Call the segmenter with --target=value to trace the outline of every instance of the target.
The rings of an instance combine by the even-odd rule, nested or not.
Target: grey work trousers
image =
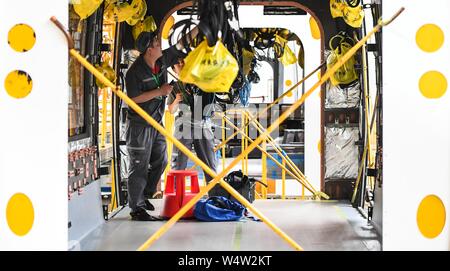
[[[152,127],[145,126],[129,123],[126,136],[127,148],[129,155],[130,163],[128,181],[128,190],[129,206],[133,212],[145,208],[145,199],[151,198],[156,192],[158,183],[167,165],[166,140],[157,130]]]
[[[176,122],[175,131],[175,137],[185,146],[190,150],[192,149],[192,145],[194,145],[194,149],[197,156],[200,159],[214,171],[216,172],[217,166],[217,159],[214,150],[214,135],[211,128],[211,125],[207,123],[203,127],[199,128],[199,127],[192,128],[192,130],[197,129],[202,129],[201,136],[198,138],[192,135],[198,135],[199,133],[192,132],[188,138],[183,137],[182,134],[183,124]],[[183,170],[187,168],[188,157],[177,148],[174,145],[173,149],[172,162],[172,169],[179,170]],[[222,195],[222,189],[218,183],[209,193],[209,196]],[[208,174],[204,171],[205,179],[208,184],[213,178]]]

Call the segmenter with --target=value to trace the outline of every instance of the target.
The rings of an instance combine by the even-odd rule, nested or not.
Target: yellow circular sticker
[[[321,37],[320,30],[318,25],[316,21],[313,17],[312,18],[311,16],[309,21],[311,34],[313,38],[314,39],[319,40]]]
[[[30,199],[26,195],[21,193],[16,193],[18,194],[13,195],[7,204],[6,213],[7,222],[9,227],[13,233],[19,236],[24,236],[29,233],[33,225],[34,221],[34,210],[33,205]]]
[[[166,40],[170,39],[169,38],[169,35],[170,31],[172,28],[174,24],[175,20],[173,16],[170,16],[165,23],[164,26],[162,30],[162,38]]]
[[[5,80],[4,85],[7,92],[11,97],[18,98],[24,98],[29,95],[32,90],[33,84],[31,77],[26,72],[18,70],[16,70],[8,74]]]
[[[12,49],[18,52],[26,52],[30,50],[34,47],[36,40],[36,35],[33,29],[33,28],[28,25],[24,24],[18,24],[13,27],[10,30],[8,34],[8,43]]]
[[[419,206],[417,213],[417,221],[418,227],[420,231],[425,237],[430,239],[435,238],[440,235],[445,225],[446,221],[446,212],[445,207],[441,199],[434,195],[429,195],[422,200]]]
[[[416,36],[416,42],[419,48],[424,51],[430,53],[438,51],[442,46],[444,42],[445,36],[444,38],[444,33],[440,27],[434,24],[425,24],[417,31]]]
[[[437,99],[442,97],[446,92],[448,85],[446,77],[441,73],[437,71],[430,71],[422,75],[422,76],[419,81],[419,88],[423,96],[430,99]]]

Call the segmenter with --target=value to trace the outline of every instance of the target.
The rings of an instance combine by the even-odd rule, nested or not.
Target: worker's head
[[[185,62],[184,64],[184,59],[179,58],[178,63],[177,63],[172,66],[172,68],[177,75],[178,75],[181,73],[182,67],[183,69]]]
[[[156,59],[157,59],[162,56],[161,44],[160,44],[158,36],[156,31],[154,32],[142,32],[139,36],[136,42],[136,47],[139,52],[144,55],[148,54]]]

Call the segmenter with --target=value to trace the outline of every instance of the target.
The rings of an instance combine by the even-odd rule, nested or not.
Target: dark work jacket
[[[154,72],[151,68],[145,61],[142,54],[140,55],[128,70],[126,76],[126,88],[127,94],[130,98],[134,98],[142,94],[147,91],[151,91],[160,87],[167,82],[167,68],[177,63],[179,58],[183,58],[186,56],[181,51],[177,50],[175,46],[172,46],[162,52],[162,56],[156,61]],[[138,104],[145,111],[157,121],[161,122],[164,112],[166,97],[158,96],[146,102]],[[129,108],[128,111],[127,117],[131,124],[135,124],[147,126],[151,126],[145,120],[136,113],[133,109]]]
[[[215,93],[210,93],[204,92],[197,87],[191,84],[185,84],[179,81],[172,81],[171,84],[174,87],[172,92],[170,93],[167,101],[167,105],[171,105],[174,101],[178,93],[184,92],[183,96],[183,100],[181,103],[189,106],[191,113],[195,112],[194,110],[201,105],[201,111],[202,115],[201,118],[195,120],[194,117],[195,113],[191,115],[192,121],[199,121],[211,118],[213,114],[213,111],[210,105],[215,103]],[[206,105],[210,111],[205,112]]]

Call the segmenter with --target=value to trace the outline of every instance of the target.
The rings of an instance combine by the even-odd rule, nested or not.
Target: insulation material
[[[357,177],[359,164],[358,153],[358,146],[354,143],[359,140],[359,132],[358,128],[341,128],[327,127],[325,130],[325,136],[326,152],[325,156],[326,162],[325,179],[356,179]]]
[[[74,141],[68,143],[68,151],[69,153],[72,152],[87,148],[91,146],[92,146],[92,142],[90,138],[85,138],[85,139]]]
[[[119,145],[121,156],[121,163],[120,165],[121,177],[125,179],[128,179],[129,169],[129,162],[128,151],[126,145],[121,145],[120,147]],[[126,134],[127,128],[126,123],[121,121],[120,124],[121,125],[120,132],[121,130],[120,136],[120,140],[125,141],[126,141]]]
[[[359,82],[355,82],[355,83],[343,89],[341,86],[333,86],[328,80],[326,90],[325,108],[329,109],[338,108],[354,108],[358,107],[360,99],[360,95],[361,91],[360,84]]]

